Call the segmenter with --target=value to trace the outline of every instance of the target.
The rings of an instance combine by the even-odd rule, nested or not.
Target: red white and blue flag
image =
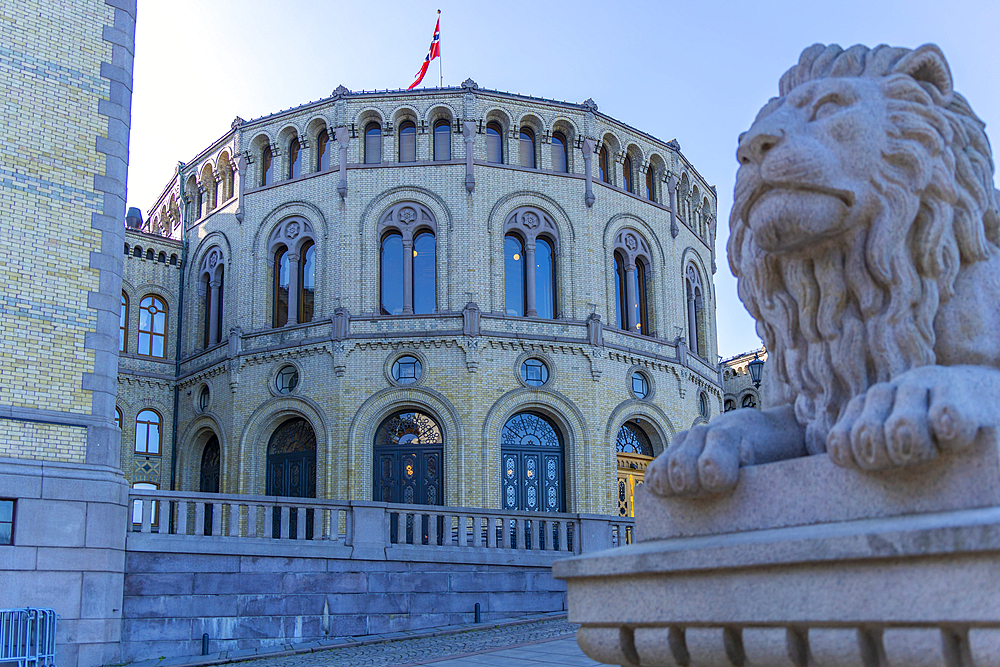
[[[408,91],[420,84],[426,73],[430,62],[434,59],[440,57],[440,34],[439,30],[440,20],[440,11],[435,27],[433,38],[429,48],[429,51],[418,72],[413,83],[408,87]]]

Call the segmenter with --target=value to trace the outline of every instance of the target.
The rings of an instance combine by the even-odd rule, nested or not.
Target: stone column
[[[402,243],[403,251],[403,307],[402,314],[413,314],[413,241],[412,237],[404,236]]]
[[[674,239],[679,233],[679,229],[676,220],[677,197],[676,195],[677,179],[675,175],[671,173],[668,177],[667,183],[669,195],[670,217],[670,233]]]
[[[583,140],[582,145],[585,173],[585,181],[586,187],[585,200],[587,207],[591,207],[595,201],[595,196],[593,190],[593,182],[592,161],[595,145],[594,139],[587,138]]]
[[[627,330],[633,333],[637,331],[637,298],[635,280],[636,265],[631,261],[626,267],[626,289],[627,311],[626,315],[627,321]]]
[[[474,143],[476,130],[476,126],[474,121],[467,120],[462,122],[462,131],[465,144],[466,173],[465,180],[465,185],[468,193],[472,193],[475,187],[474,166]]]
[[[287,254],[289,262],[289,291],[287,324],[298,324],[299,271],[299,254],[290,252]]]
[[[350,134],[347,127],[339,127],[335,129],[335,134],[339,150],[339,175],[338,192],[342,198],[346,197],[347,191],[347,180],[346,176],[347,154],[350,138]]]
[[[526,292],[525,316],[530,317],[537,317],[536,296],[535,256],[536,244],[533,239],[525,244]]]
[[[209,344],[213,345],[218,343],[220,339],[219,322],[219,316],[221,304],[221,280],[217,278],[213,278],[209,283],[210,293],[210,312],[207,314],[210,319],[209,324]]]

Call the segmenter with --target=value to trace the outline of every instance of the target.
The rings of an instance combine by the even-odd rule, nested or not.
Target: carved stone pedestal
[[[704,667],[786,666],[791,667],[1000,667],[1000,452],[995,434],[985,430],[971,450],[914,469],[871,474],[839,468],[822,455],[741,469],[737,490],[730,496],[706,499],[663,499],[637,488],[637,544],[555,563],[555,576],[568,581],[569,620],[581,624],[577,641],[588,655],[602,662],[621,665]]]

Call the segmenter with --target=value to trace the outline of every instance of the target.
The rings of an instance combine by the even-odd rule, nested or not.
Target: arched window
[[[123,429],[123,415],[120,409],[116,406],[115,413],[115,424],[119,429]]]
[[[535,136],[533,130],[528,127],[522,127],[519,134],[519,144],[520,166],[533,169],[536,167],[535,154]]]
[[[301,175],[302,171],[301,167],[302,157],[299,140],[296,138],[290,142],[288,150],[288,168],[287,179],[293,179]]]
[[[535,281],[536,292],[535,297],[535,304],[538,318],[551,319],[555,318],[555,261],[553,247],[549,241],[543,238],[537,238],[534,261]]]
[[[271,183],[273,178],[272,174],[273,158],[270,146],[265,146],[262,152],[261,159],[261,170],[260,185],[265,186]]]
[[[646,191],[645,193],[647,200],[656,202],[655,196],[654,179],[654,170],[651,164],[646,173]]]
[[[399,125],[398,139],[399,145],[399,162],[414,162],[416,159],[416,125],[411,121],[405,121]]]
[[[704,302],[703,290],[700,275],[693,265],[689,264],[685,272],[685,279],[687,314],[688,334],[689,339],[688,344],[691,351],[703,357],[706,351],[705,347],[703,318]]]
[[[757,408],[756,397],[753,393],[749,393],[743,397],[741,407],[746,408]]]
[[[434,125],[433,138],[433,153],[435,161],[446,161],[451,160],[451,127],[448,120],[443,119],[437,121]]]
[[[504,238],[505,264],[504,276],[505,284],[505,307],[507,315],[521,317],[525,316],[525,264],[523,244],[518,236],[510,234]]]
[[[486,133],[487,163],[503,164],[502,130],[501,126],[496,122],[487,123]]]
[[[435,235],[428,231],[418,234],[414,240],[412,256],[413,290],[413,312],[419,314],[428,314],[436,312],[436,260]]]
[[[619,516],[634,516],[634,497],[635,487],[643,483],[645,470],[654,455],[653,449],[648,436],[636,422],[625,422],[618,431],[615,444],[616,450],[618,497]]]
[[[213,434],[204,447],[201,462],[199,491],[203,493],[220,493],[221,466],[221,451],[218,438]],[[214,505],[207,502],[204,509],[204,535],[213,535]]]
[[[330,140],[328,131],[324,129],[317,135],[317,148],[316,171],[326,171],[330,166],[330,148],[329,146]]]
[[[399,315],[403,313],[403,252],[402,235],[397,232],[390,232],[383,237],[381,246],[380,279],[381,311],[383,315]]]
[[[162,421],[160,416],[156,411],[146,409],[139,412],[136,418],[135,429],[134,452],[138,454],[160,456],[162,439],[161,427]]]
[[[625,259],[620,252],[614,252],[614,259],[615,292],[616,296],[616,323],[618,328],[624,330],[628,328],[627,321],[627,310],[626,306],[627,290],[626,281]]]
[[[221,317],[222,311],[221,302],[222,270],[215,279],[208,273],[202,274],[202,281],[201,290],[203,294],[203,324],[204,346],[208,347],[217,343],[221,329]]]
[[[726,399],[724,403],[724,412],[728,412],[736,409],[735,401],[731,399]]]
[[[540,415],[528,412],[522,412],[509,418],[501,430],[501,497],[504,509],[514,511],[538,511],[561,512],[565,510],[564,456],[562,437],[555,425],[548,419]]]
[[[626,422],[619,430],[616,440],[616,452],[621,453],[653,457],[653,450],[649,438],[639,426],[631,422]]]
[[[381,162],[381,125],[377,122],[370,122],[365,129],[365,142],[364,146],[365,154],[365,164],[377,164]]]
[[[599,152],[599,162],[600,180],[609,184],[611,183],[611,178],[609,160],[609,154],[606,146],[602,145]]]
[[[568,172],[568,164],[566,138],[561,132],[554,132],[551,137],[552,161],[552,170],[558,172]]]
[[[623,169],[623,178],[624,180],[623,185],[625,190],[631,193],[633,192],[632,162],[630,157],[626,156],[624,160]]]
[[[149,295],[140,300],[138,340],[138,354],[161,358],[165,358],[166,344],[166,304],[156,296]]]
[[[634,331],[643,335],[648,335],[647,300],[646,289],[647,291],[646,279],[647,269],[644,262],[640,259],[636,259],[634,275],[635,275],[635,322]]]
[[[302,323],[312,321],[314,312],[315,296],[315,244],[309,241],[303,248],[299,265],[300,274],[299,278],[298,321]]]
[[[128,309],[129,303],[126,295],[123,291],[121,295],[120,314],[119,350],[119,352],[126,352],[126,339],[128,315]]]
[[[286,247],[281,247],[276,251],[274,259],[273,292],[273,327],[284,327],[288,321],[289,278],[289,262],[288,251]]]
[[[443,505],[443,438],[441,428],[432,417],[424,413],[413,411],[404,411],[393,414],[381,422],[376,431],[373,446],[374,475],[373,500],[383,502],[436,505]],[[409,534],[414,528],[410,525],[405,528]],[[411,541],[413,535],[408,535],[407,542]]]

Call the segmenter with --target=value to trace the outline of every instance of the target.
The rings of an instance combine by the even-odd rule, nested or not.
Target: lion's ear
[[[893,72],[908,74],[917,81],[929,83],[935,87],[944,98],[952,94],[952,78],[949,66],[940,48],[934,44],[926,44],[913,50],[901,59],[893,68]]]

